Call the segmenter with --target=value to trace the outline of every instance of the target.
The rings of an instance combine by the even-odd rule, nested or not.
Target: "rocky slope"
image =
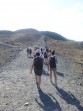
[[[77,73],[79,73],[79,71],[73,61],[70,61],[69,58],[67,58],[61,55],[58,55],[58,60],[59,62],[57,66],[57,72],[58,70],[57,76],[58,82],[58,86],[56,89],[53,83],[50,83],[49,76],[49,75],[47,72],[47,68],[48,67],[44,66],[44,71],[42,77],[41,89],[39,92],[36,86],[35,82],[34,71],[31,75],[30,72],[30,70],[32,62],[32,58],[28,58],[26,52],[26,48],[22,50],[24,51],[20,51],[19,56],[14,59],[10,62],[5,65],[0,70],[0,111],[83,111],[83,86],[77,83],[76,84]],[[34,46],[37,46],[39,43],[42,48],[44,45],[44,39],[40,39]]]

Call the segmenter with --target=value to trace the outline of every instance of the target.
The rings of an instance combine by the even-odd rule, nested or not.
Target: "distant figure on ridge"
[[[32,50],[30,46],[28,49],[27,47],[26,53],[27,51],[27,56],[30,57],[32,56]]]

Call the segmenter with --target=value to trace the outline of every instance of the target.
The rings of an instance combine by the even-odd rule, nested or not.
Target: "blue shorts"
[[[50,68],[51,71],[56,71],[56,68]]]

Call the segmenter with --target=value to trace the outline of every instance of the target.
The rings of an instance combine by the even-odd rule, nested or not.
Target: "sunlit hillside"
[[[15,49],[11,47],[11,48],[4,45],[6,43],[7,44],[12,44],[10,45],[25,47],[32,46],[32,44],[36,44],[34,43],[38,41],[36,40],[39,40],[43,35],[44,37],[47,42],[48,47],[51,49],[55,49],[57,54],[62,56],[68,58],[81,66],[83,66],[83,42],[76,42],[67,40],[67,39],[60,35],[56,33],[48,32],[48,31],[46,32],[42,31],[44,32],[37,31],[39,30],[31,29],[20,29],[22,30],[18,30],[14,32],[10,31],[0,31],[0,42],[1,42],[5,43],[2,45],[0,45],[0,59],[4,61],[4,58],[7,56],[5,55],[9,53],[9,56],[11,52],[12,53],[11,49],[12,50]],[[58,39],[60,40],[55,40]],[[4,55],[6,56],[3,56]]]
[[[14,47],[3,44],[0,43],[0,67],[11,61],[13,58],[14,60],[20,50],[18,47]]]

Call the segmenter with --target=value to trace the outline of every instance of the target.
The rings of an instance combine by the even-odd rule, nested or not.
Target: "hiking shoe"
[[[38,91],[41,91],[41,89],[42,88],[38,87]]]
[[[57,83],[55,81],[55,87],[57,87]]]
[[[37,87],[38,87],[38,83],[36,82]]]
[[[40,89],[40,85],[39,87],[38,83],[35,84],[37,84],[37,88]]]

